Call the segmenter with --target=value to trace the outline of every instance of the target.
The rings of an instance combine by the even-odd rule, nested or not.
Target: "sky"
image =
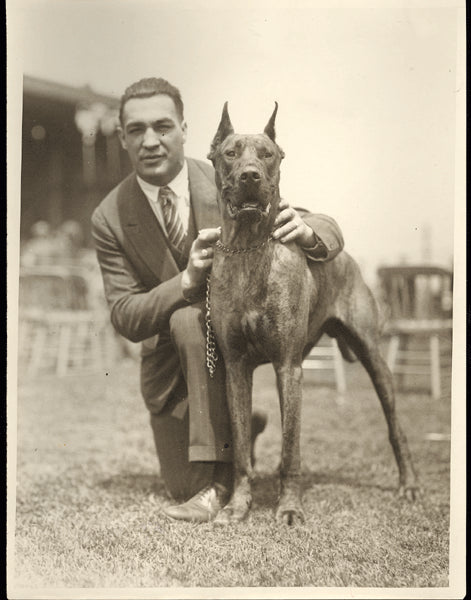
[[[262,132],[277,100],[279,105],[276,127],[278,141],[287,155],[282,164],[281,193],[291,204],[334,216],[344,233],[346,250],[356,258],[370,280],[379,265],[422,261],[427,255],[436,264],[452,266],[455,187],[456,95],[465,90],[457,64],[457,13],[452,2],[408,2],[376,1],[368,7],[355,2],[332,1],[327,8],[314,0],[241,2],[187,0],[16,0],[7,5],[7,29],[10,39],[9,66],[12,71],[77,86],[90,85],[95,91],[120,96],[127,85],[145,76],[163,76],[182,90],[189,131],[186,154],[204,160],[218,124],[223,104],[228,99],[232,122],[239,133]]]

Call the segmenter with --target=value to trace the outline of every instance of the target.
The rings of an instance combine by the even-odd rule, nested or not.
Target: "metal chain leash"
[[[263,247],[272,239],[273,239],[271,235],[266,239],[258,245],[246,248],[233,248],[226,246],[219,240],[216,241],[215,246],[218,249],[227,254],[233,254],[231,255],[238,254],[249,253],[253,251],[257,250]]]
[[[211,322],[210,299],[210,275],[208,274],[206,278],[206,313],[205,317],[206,331],[206,364],[211,378],[213,378],[215,371],[218,358],[214,333]]]

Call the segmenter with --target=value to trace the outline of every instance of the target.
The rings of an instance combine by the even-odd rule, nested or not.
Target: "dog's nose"
[[[254,167],[249,167],[245,168],[240,177],[241,182],[246,183],[258,183],[261,179],[261,175],[259,171]]]

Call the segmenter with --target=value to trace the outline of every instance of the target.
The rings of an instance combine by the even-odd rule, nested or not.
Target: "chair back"
[[[378,273],[383,301],[388,307],[390,312],[389,317],[390,321],[414,320],[419,321],[445,321],[451,319],[452,313],[452,290],[453,276],[451,271],[440,267],[428,266],[399,266],[397,267],[382,267],[378,269]]]
[[[19,301],[20,311],[24,309],[61,310],[89,310],[89,287],[85,271],[79,267],[51,266],[39,266],[35,267],[21,268],[20,273]]]

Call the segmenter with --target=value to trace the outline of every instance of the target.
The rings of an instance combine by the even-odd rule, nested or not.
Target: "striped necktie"
[[[168,240],[178,253],[179,258],[183,260],[183,256],[187,234],[186,233],[176,205],[176,197],[172,190],[168,186],[160,187],[159,194],[159,200],[162,210],[165,227],[167,232]]]

